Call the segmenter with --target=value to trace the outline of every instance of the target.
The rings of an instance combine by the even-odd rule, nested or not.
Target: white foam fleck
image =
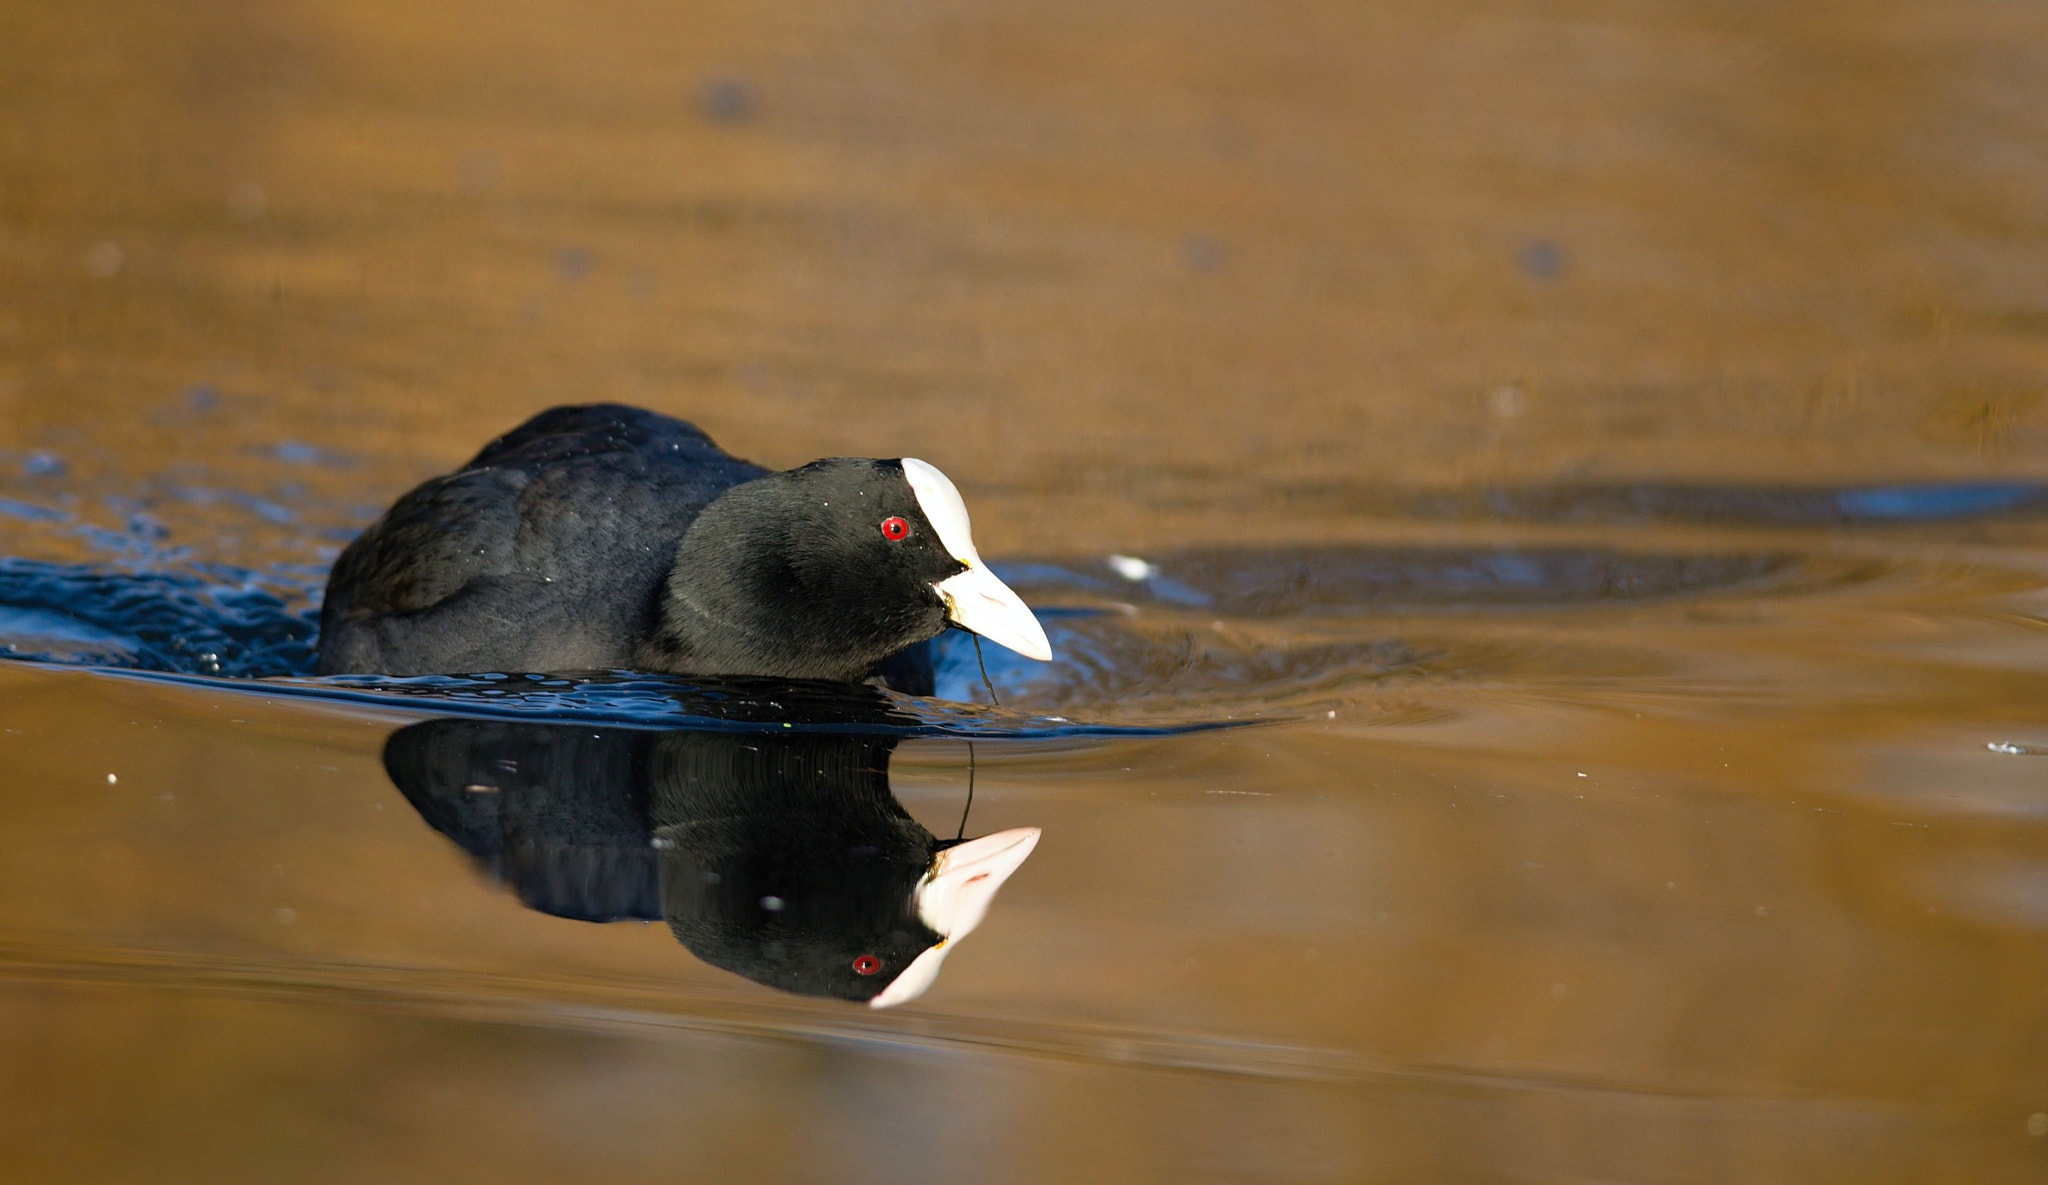
[[[1157,572],[1155,566],[1140,558],[1121,554],[1113,554],[1106,557],[1107,564],[1115,573],[1127,581],[1138,582],[1148,579]]]

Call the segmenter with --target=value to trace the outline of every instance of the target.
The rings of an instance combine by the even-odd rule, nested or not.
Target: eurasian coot
[[[855,681],[954,623],[1035,659],[1050,659],[1050,642],[1027,606],[979,560],[959,492],[939,470],[923,461],[832,458],[778,473],[733,457],[688,423],[639,408],[601,404],[547,410],[487,446],[467,466],[407,493],[342,552],[329,578],[321,618],[319,672],[414,674],[614,669]]]

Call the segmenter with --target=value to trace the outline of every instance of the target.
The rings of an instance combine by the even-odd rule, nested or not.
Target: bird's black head
[[[665,590],[660,624],[645,656],[649,665],[682,672],[850,680],[862,678],[885,658],[942,632],[949,620],[1035,657],[1051,657],[1044,633],[1021,600],[986,569],[974,549],[964,505],[949,480],[923,461],[834,458],[733,486],[703,510],[685,535]]]

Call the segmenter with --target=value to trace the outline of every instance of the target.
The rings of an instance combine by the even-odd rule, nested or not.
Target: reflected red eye
[[[881,960],[874,956],[865,954],[856,958],[853,962],[852,967],[855,972],[863,976],[868,976],[877,973],[882,967]]]
[[[881,524],[881,530],[885,538],[894,541],[899,541],[906,538],[910,532],[910,525],[905,518],[898,516],[892,516],[883,520]]]

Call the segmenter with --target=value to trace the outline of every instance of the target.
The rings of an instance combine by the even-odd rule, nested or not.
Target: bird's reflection
[[[941,841],[903,810],[889,789],[888,766],[896,737],[848,732],[666,731],[446,717],[408,726],[388,738],[383,757],[390,777],[428,823],[460,845],[536,910],[578,920],[665,919],[678,940],[702,960],[775,988],[887,1006],[913,999],[931,985],[947,952],[980,922],[997,890],[1031,852],[1040,832],[1024,827],[965,841]],[[833,702],[833,716],[885,703],[878,696]],[[717,706],[742,717],[768,702],[726,699]]]

